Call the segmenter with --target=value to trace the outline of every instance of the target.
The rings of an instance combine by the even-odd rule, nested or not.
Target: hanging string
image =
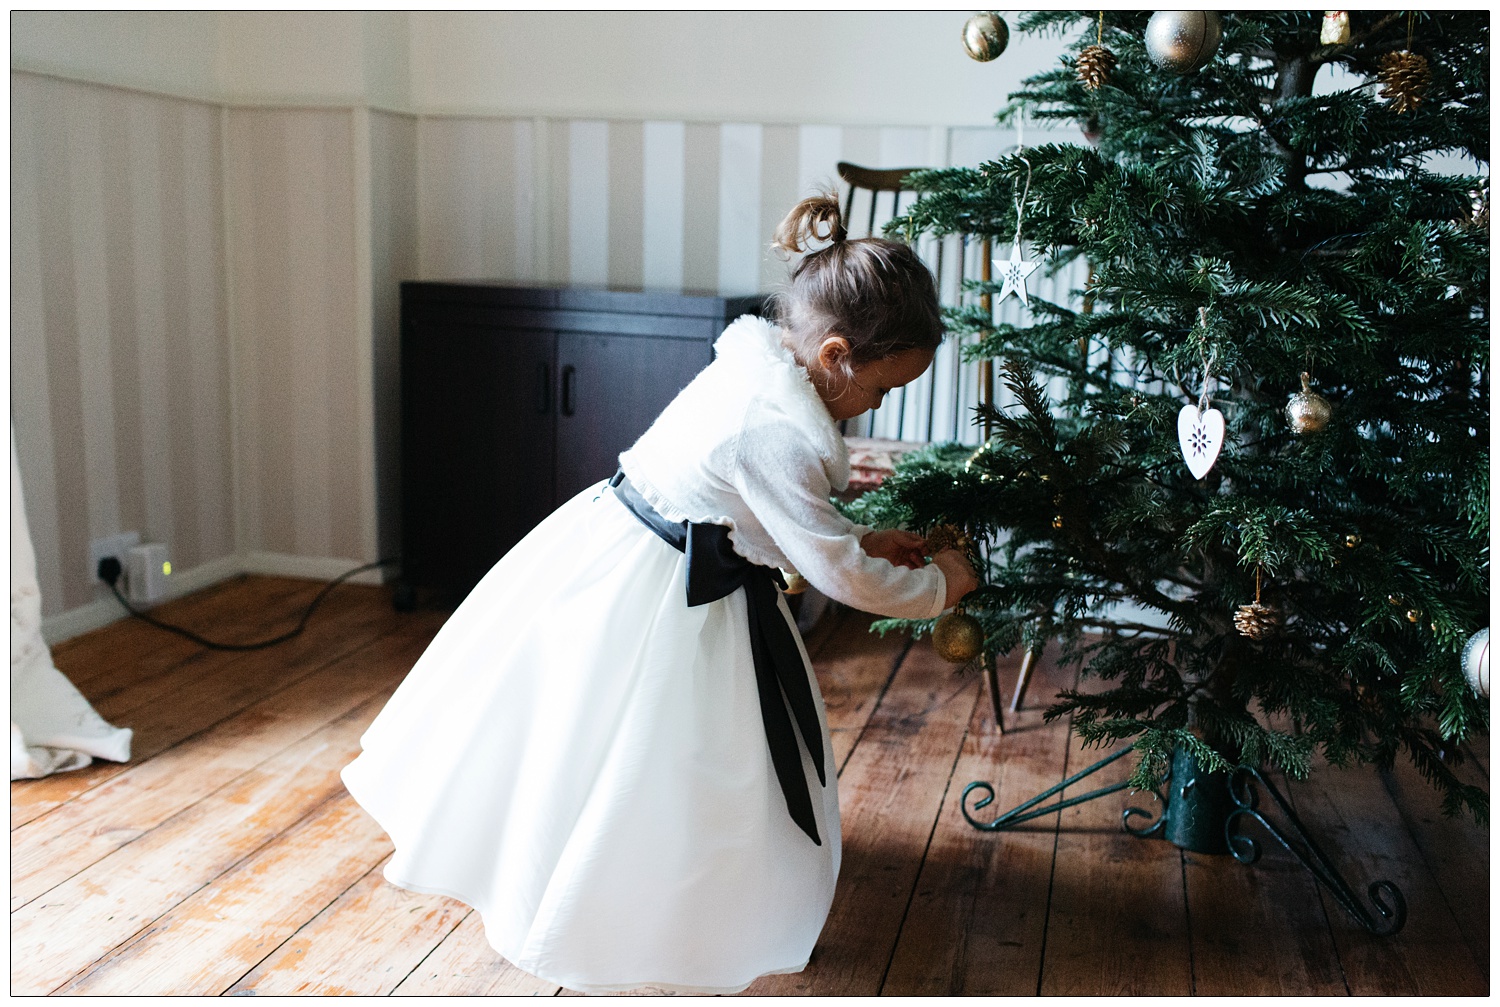
[[[1099,11],[1098,27],[1097,44],[1102,45],[1102,31],[1104,16],[1104,10]]]
[[[1202,384],[1198,406],[1200,413],[1206,412],[1210,404],[1210,383],[1213,379],[1213,370],[1216,363],[1218,347],[1214,346],[1211,354],[1209,350],[1207,335],[1207,307],[1199,307],[1199,336],[1200,358],[1203,369]]]
[[[1408,11],[1408,37],[1406,47],[1406,51],[1410,52],[1412,47],[1414,19],[1414,11]]]
[[[1025,202],[1029,197],[1029,190],[1031,182],[1032,168],[1028,159],[1023,156],[1018,157],[1027,167],[1026,182],[1022,193],[1016,202],[1017,225],[1013,242],[1016,246],[1020,245]]]
[[[1256,585],[1255,604],[1259,605],[1261,601],[1262,573],[1262,566],[1257,563],[1256,576]]]

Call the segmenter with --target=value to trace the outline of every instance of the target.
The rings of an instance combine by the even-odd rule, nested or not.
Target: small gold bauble
[[[1062,529],[1064,522],[1062,515],[1055,515],[1052,521],[1052,527],[1055,529]]]
[[[782,575],[786,586],[782,593],[789,595],[796,595],[805,592],[809,586],[809,582],[797,572],[783,570]]]
[[[1362,540],[1358,534],[1351,534],[1346,535],[1345,544],[1346,548],[1353,549],[1360,545]]]
[[[967,614],[960,606],[940,617],[934,626],[932,636],[934,650],[943,659],[952,663],[963,664],[977,657],[983,648],[984,638],[983,628],[975,618]]]
[[[1310,375],[1305,371],[1301,375],[1302,390],[1290,397],[1285,408],[1286,417],[1294,432],[1300,436],[1322,431],[1328,424],[1333,409],[1325,398],[1310,390]]]
[[[1401,597],[1392,594],[1388,596],[1388,603],[1394,606],[1399,606],[1405,603]]]
[[[1420,621],[1422,614],[1421,610],[1416,608],[1410,608],[1405,614],[1407,621],[1414,624]]]
[[[993,60],[1003,53],[1008,43],[1009,31],[1005,21],[994,12],[988,11],[975,14],[966,21],[963,30],[963,41],[965,49],[970,56],[977,61],[986,62]]]

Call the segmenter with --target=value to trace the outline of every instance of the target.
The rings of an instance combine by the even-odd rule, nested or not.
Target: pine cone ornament
[[[1272,634],[1281,624],[1281,614],[1279,610],[1261,602],[1262,570],[1258,565],[1256,572],[1256,586],[1255,601],[1236,608],[1233,619],[1236,629],[1243,635],[1253,640],[1260,640]]]
[[[1280,613],[1277,609],[1259,602],[1252,602],[1235,609],[1233,619],[1236,629],[1243,635],[1253,640],[1260,640],[1272,634],[1281,623]]]
[[[954,524],[936,526],[926,537],[925,542],[927,553],[933,555],[946,549],[955,549],[961,552],[968,553],[972,551],[972,541],[964,530]]]
[[[1431,69],[1425,56],[1407,51],[1387,53],[1379,59],[1378,81],[1382,86],[1379,97],[1391,99],[1391,108],[1399,114],[1416,108],[1424,98],[1432,79]]]
[[[1089,45],[1079,53],[1076,62],[1077,76],[1088,90],[1097,90],[1109,81],[1109,77],[1118,62],[1116,56],[1108,49],[1101,45]]]

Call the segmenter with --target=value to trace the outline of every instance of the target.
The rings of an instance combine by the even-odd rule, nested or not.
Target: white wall
[[[567,118],[935,126],[985,126],[1022,78],[1052,65],[1063,51],[1061,39],[1013,39],[1001,58],[983,65],[968,58],[960,44],[965,11],[553,12],[16,12],[12,13],[12,68],[232,104],[366,105],[415,113]]]
[[[699,12],[591,12],[563,17],[551,12],[447,12],[411,16],[412,96],[420,111],[605,118],[901,125],[986,125],[1023,77],[1048,67],[1063,52],[1060,39],[1017,41],[998,59],[985,65],[971,60],[962,49],[961,31],[968,12],[941,11]]]

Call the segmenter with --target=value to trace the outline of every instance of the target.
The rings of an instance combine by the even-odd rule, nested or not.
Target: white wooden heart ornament
[[[1223,414],[1218,409],[1210,408],[1200,414],[1198,406],[1189,404],[1182,407],[1178,419],[1178,428],[1180,448],[1187,465],[1195,478],[1202,479],[1215,463],[1223,444],[1225,426]]]

